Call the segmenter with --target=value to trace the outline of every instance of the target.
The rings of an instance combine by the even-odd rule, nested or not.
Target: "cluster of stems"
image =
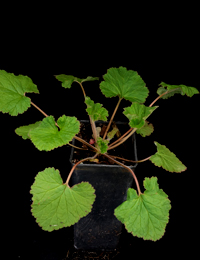
[[[99,153],[98,149],[81,138],[77,136],[74,137],[74,138],[88,147],[92,149],[95,153],[96,154],[92,157],[88,157],[81,160],[76,163],[72,168],[69,174],[65,184],[69,186],[69,181],[73,172],[77,165],[85,161],[92,160],[96,158],[99,154]],[[141,193],[142,195],[138,181],[135,174],[132,169],[120,162],[114,159],[117,159],[115,158],[122,160],[129,161],[131,160],[126,160],[126,159],[110,155],[106,153],[103,155],[108,158],[114,162],[115,163],[123,167],[129,171],[130,171],[135,181],[138,193],[138,197]],[[130,129],[114,142],[108,145],[108,150],[114,149],[115,148],[125,142],[129,137],[133,135],[133,133],[138,129],[136,128],[130,128]],[[105,139],[112,123],[119,106],[122,99],[120,97],[116,106],[103,136],[103,140]],[[93,136],[96,144],[97,137],[97,133],[95,123],[91,118],[89,115]],[[157,97],[148,107],[152,107],[155,102],[163,96],[167,94],[172,91],[166,91],[166,92]],[[46,117],[48,117],[48,115],[36,105],[31,101],[31,104],[38,110]],[[151,155],[149,157],[142,160],[137,161],[130,161],[134,163],[143,162],[147,160],[150,159]],[[84,97],[85,98],[86,96],[85,91],[81,83],[77,81],[81,87]],[[70,145],[78,149],[84,149],[73,145],[69,143],[69,145]],[[57,124],[56,122],[56,126],[59,127]]]

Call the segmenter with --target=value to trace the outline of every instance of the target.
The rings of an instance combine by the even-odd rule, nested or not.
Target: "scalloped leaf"
[[[129,119],[129,125],[133,128],[140,128],[144,126],[145,122],[145,119],[159,106],[150,107],[146,107],[145,105],[134,102],[130,107],[128,107],[124,108],[124,112],[123,112],[125,116]]]
[[[135,189],[130,188],[128,189],[127,200],[120,205],[115,209],[114,213],[118,220],[122,222],[125,226],[128,232],[132,233],[133,236],[136,236],[145,240],[151,240],[155,241],[160,239],[164,234],[166,226],[169,220],[169,211],[171,208],[170,201],[167,195],[163,190],[159,188],[156,176],[151,178],[145,178],[144,182],[145,192],[139,196],[138,195]]]
[[[0,111],[4,113],[8,113],[12,116],[16,116],[23,113],[31,106],[31,102],[30,98],[27,97],[23,94],[31,92],[38,93],[39,93],[37,87],[28,76],[26,76],[20,75],[16,76],[12,73],[9,73],[4,70],[0,70]]]
[[[108,113],[108,112],[103,106],[102,108],[102,104],[98,103],[94,103],[94,101],[90,99],[90,98],[86,96],[85,99],[85,104],[87,105],[87,109],[86,110],[88,114],[94,122],[95,121],[100,120],[107,121]]]
[[[79,131],[80,127],[80,124],[76,117],[68,117],[64,115],[58,119],[57,123],[60,129],[57,128],[56,123],[53,116],[50,116],[43,119],[40,125],[36,128],[32,130],[30,130],[29,135],[32,142],[33,142],[37,149],[41,150],[49,151],[60,146],[62,146],[68,144]]]
[[[104,80],[100,84],[100,88],[103,94],[107,97],[113,97],[118,96],[121,98],[123,98],[132,102],[144,103],[148,95],[149,91],[147,87],[146,88],[145,83],[136,71],[131,70],[127,70],[127,69],[123,67],[118,67],[120,68],[112,68],[108,69],[107,74],[103,75]]]
[[[160,95],[167,91],[171,91],[162,97],[161,98],[165,99],[170,97],[174,95],[175,94],[188,95],[186,96],[191,97],[195,94],[199,94],[199,92],[196,88],[184,85],[172,85],[162,82],[158,85],[162,86],[157,90],[158,95]]]
[[[71,188],[65,184],[64,185],[58,170],[56,170],[53,168],[47,168],[43,171],[38,173],[32,186],[30,193],[33,195],[32,200],[33,202],[31,206],[33,215],[36,219],[36,222],[40,225],[43,230],[50,231],[57,230],[64,227],[68,227],[78,222],[80,218],[84,217],[91,212],[92,206],[95,200],[95,191],[93,187],[87,182],[83,182],[75,185]]]
[[[30,139],[29,135],[28,135],[30,130],[34,129],[38,127],[42,121],[37,121],[36,123],[27,125],[25,126],[17,127],[19,128],[15,129],[15,133],[20,136],[24,139]]]
[[[142,135],[140,136],[145,137],[151,135],[151,134],[154,130],[154,128],[152,124],[149,124],[149,122],[145,121],[145,123],[141,128],[136,130],[136,133]]]
[[[71,75],[59,74],[61,75],[57,75],[55,76],[57,80],[61,81],[62,82],[62,86],[65,88],[71,88],[72,83],[75,82],[84,83],[82,82],[90,81],[99,80],[99,78],[98,77],[94,77],[88,76],[87,78],[83,79],[78,78]]]
[[[161,167],[166,170],[172,172],[176,172],[178,173],[186,170],[187,169],[185,165],[183,165],[181,161],[177,158],[175,154],[170,151],[166,146],[162,145],[157,142],[154,142],[157,147],[157,151],[154,155],[153,154],[149,160],[156,165],[156,166]]]

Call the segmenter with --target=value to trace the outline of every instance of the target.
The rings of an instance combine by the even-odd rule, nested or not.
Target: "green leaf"
[[[109,132],[108,132],[107,136],[107,140],[110,141],[115,135],[119,130],[116,125],[115,127],[114,125],[114,128]]]
[[[78,222],[80,218],[85,216],[92,210],[92,205],[95,200],[94,188],[87,182],[83,182],[75,185],[71,188],[64,184],[58,170],[56,170],[53,168],[47,168],[43,171],[38,173],[32,186],[30,193],[33,195],[32,200],[33,202],[31,206],[32,208],[32,215],[36,218],[36,222],[41,226],[43,230],[50,231],[57,230],[64,227],[68,227]]]
[[[100,137],[98,137],[97,140],[97,148],[101,154],[103,154],[107,152],[108,146],[109,141],[108,140],[104,140]]]
[[[129,125],[133,128],[141,128],[145,123],[145,119],[159,106],[150,107],[146,107],[145,105],[134,102],[130,107],[124,108],[124,112],[123,112],[126,117],[130,120]]]
[[[87,78],[83,79],[79,79],[80,81],[78,82],[82,83],[88,81],[92,81],[99,80],[99,77],[94,77],[88,76]]]
[[[68,117],[64,115],[58,119],[57,123],[60,129],[58,130],[53,116],[50,116],[43,119],[40,125],[36,128],[32,130],[30,130],[29,135],[31,139],[31,140],[34,144],[40,151],[42,150],[49,151],[60,146],[62,146],[68,144],[79,131],[80,125],[79,121],[74,117]]]
[[[141,128],[136,130],[136,133],[141,135],[143,137],[149,136],[154,130],[153,125],[148,123],[146,120],[145,123]]]
[[[159,95],[160,95],[167,91],[171,91],[162,97],[161,98],[165,99],[170,97],[177,93],[183,95],[188,95],[186,96],[191,97],[195,94],[198,94],[199,92],[196,88],[184,85],[173,85],[167,84],[161,81],[160,86],[163,86],[157,89],[158,96]]]
[[[181,94],[182,92],[180,88],[177,88],[172,91],[172,92],[167,93],[165,92],[169,91],[163,87],[159,87],[157,91],[157,93],[159,96],[165,93],[166,93],[166,94],[161,97],[162,99],[166,99],[171,97],[175,95],[176,94]]]
[[[161,167],[166,170],[172,172],[181,172],[186,170],[187,169],[185,165],[183,165],[181,161],[177,158],[175,154],[170,151],[166,146],[162,145],[157,142],[154,142],[157,147],[157,151],[149,160],[156,165],[156,166]]]
[[[34,129],[38,127],[42,121],[37,121],[36,123],[27,125],[26,126],[22,126],[18,128],[15,130],[16,134],[17,134],[23,138],[24,139],[30,139],[30,137],[28,135],[30,130]]]
[[[75,82],[84,83],[82,82],[91,81],[97,80],[99,79],[98,77],[94,77],[88,76],[87,78],[83,79],[78,78],[71,75],[59,74],[61,75],[57,75],[55,76],[56,78],[57,79],[62,82],[62,86],[65,88],[71,88],[72,83]]]
[[[91,119],[94,121],[100,120],[107,121],[108,113],[108,112],[104,107],[103,109],[102,104],[98,103],[94,103],[94,101],[90,99],[90,98],[86,96],[85,98],[85,102],[87,106],[87,109],[86,110],[89,116],[91,116]]]
[[[32,81],[29,77],[21,75],[16,76],[12,73],[9,73],[3,70],[0,70],[0,111],[4,113],[8,113],[12,116],[17,116],[20,112],[20,114],[24,112],[31,106],[31,102],[30,98],[27,97],[23,94],[31,92],[38,93],[39,93],[37,87]]]
[[[106,72],[108,73],[103,76],[104,80],[104,81],[100,83],[100,88],[103,94],[107,97],[113,97],[118,96],[122,98],[126,99],[132,102],[144,103],[148,95],[149,91],[145,85],[145,83],[136,71],[131,70],[127,70],[127,69],[123,67],[118,67],[120,68],[111,68]]]
[[[159,188],[156,177],[146,178],[145,177],[144,186],[146,188],[145,193],[138,196],[135,189],[130,188],[128,189],[127,200],[120,205],[116,208],[114,213],[118,220],[122,222],[125,226],[128,232],[132,233],[133,236],[136,236],[145,240],[151,240],[155,241],[160,239],[164,235],[165,229],[169,219],[169,211],[171,207],[167,194],[163,192],[163,190]]]

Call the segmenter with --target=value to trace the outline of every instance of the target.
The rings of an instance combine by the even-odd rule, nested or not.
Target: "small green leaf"
[[[170,97],[177,93],[183,95],[188,95],[186,96],[191,97],[195,94],[198,94],[199,92],[196,88],[184,85],[173,85],[167,84],[161,81],[160,86],[163,86],[157,89],[158,96],[159,95],[160,95],[167,91],[171,91],[162,97],[161,98],[165,99]]]
[[[144,186],[146,188],[145,193],[138,196],[135,189],[130,188],[128,189],[127,200],[120,205],[116,208],[114,213],[118,220],[122,222],[125,226],[128,232],[132,233],[132,235],[142,238],[145,240],[151,240],[155,241],[160,239],[164,235],[165,229],[169,219],[169,211],[171,208],[170,202],[167,195],[163,190],[159,188],[156,177],[146,178],[145,177]]]
[[[93,77],[89,76],[85,79],[80,79],[80,81],[78,82],[82,83],[88,81],[92,81],[99,80],[99,77]]]
[[[26,126],[22,126],[18,128],[15,130],[16,134],[17,134],[23,138],[24,139],[30,139],[30,137],[28,135],[29,131],[38,127],[42,121],[37,121],[36,123],[27,125]]]
[[[89,116],[91,116],[91,119],[94,121],[100,120],[107,121],[108,113],[108,112],[105,108],[104,109],[100,103],[94,103],[94,101],[90,99],[90,98],[86,96],[85,98],[85,102],[87,106],[87,109],[86,110]]]
[[[119,130],[116,125],[110,132],[108,132],[107,136],[107,140],[110,141],[115,135]]]
[[[107,152],[108,146],[109,141],[108,140],[104,140],[100,137],[98,137],[97,140],[97,148],[101,154],[103,154]]]
[[[60,129],[58,130],[57,126],[55,125],[55,121],[53,116],[50,116],[43,119],[40,125],[36,128],[32,130],[30,130],[29,135],[31,139],[32,143],[33,142],[37,149],[42,150],[49,151],[60,146],[62,146],[68,144],[79,131],[80,127],[80,124],[76,117],[68,117],[64,115],[58,119],[57,123]]]
[[[132,102],[144,103],[148,95],[149,91],[145,85],[145,83],[136,71],[131,70],[127,70],[127,69],[123,67],[118,67],[120,68],[111,68],[106,72],[108,73],[103,76],[104,80],[104,81],[100,83],[100,88],[103,94],[107,97],[113,97],[118,96],[121,98],[123,98]]]
[[[88,76],[87,78],[83,79],[78,78],[71,75],[59,74],[61,75],[57,75],[55,76],[56,78],[57,79],[62,82],[62,86],[65,88],[71,88],[72,83],[75,82],[84,83],[82,82],[91,81],[97,80],[99,79],[98,77],[94,77]]]
[[[17,116],[20,112],[20,114],[24,112],[31,106],[31,102],[30,98],[26,97],[25,94],[30,92],[39,93],[37,87],[32,81],[29,77],[21,75],[16,76],[12,73],[8,73],[4,70],[0,70],[0,110],[4,113],[8,113],[12,116]]]
[[[32,208],[32,213],[35,218],[37,223],[41,226],[43,230],[50,231],[57,230],[64,227],[68,227],[78,222],[80,218],[85,217],[90,211],[91,213],[92,205],[95,200],[95,191],[93,187],[87,182],[83,182],[75,185],[71,188],[64,184],[58,170],[56,170],[53,168],[47,168],[43,171],[38,173],[32,186],[30,193],[33,195],[32,200],[33,202],[31,206]]]
[[[170,151],[166,146],[162,145],[157,142],[154,142],[157,147],[157,151],[149,160],[156,165],[156,166],[161,167],[166,170],[172,172],[181,172],[186,170],[187,169],[185,165],[183,165],[181,161],[177,158],[175,154]]]
[[[143,137],[149,136],[154,130],[154,128],[152,124],[149,124],[146,120],[145,123],[141,128],[136,130],[136,133],[141,135]]]
[[[62,82],[62,86],[65,88],[71,88],[71,85],[74,81],[75,77],[70,75],[60,74],[61,75],[57,75],[55,76],[57,80],[61,81]]]
[[[124,108],[124,112],[123,112],[126,117],[130,120],[129,125],[133,128],[141,128],[145,123],[145,119],[159,106],[150,107],[146,107],[145,105],[134,102],[130,107],[128,107]]]

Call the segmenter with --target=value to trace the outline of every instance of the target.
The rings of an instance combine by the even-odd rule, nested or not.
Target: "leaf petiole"
[[[118,102],[112,115],[108,125],[104,134],[103,139],[104,141],[105,137],[106,139],[107,133],[109,130],[111,124],[116,113],[120,103],[123,98],[119,98]]]
[[[110,156],[113,158],[119,159],[124,161],[136,163],[140,163],[148,160],[152,157],[150,156],[144,159],[136,161],[130,160],[123,158],[117,156],[109,155]]]
[[[81,160],[76,163],[72,168],[65,183],[69,188],[70,186],[69,185],[69,181],[72,175],[74,170],[75,170],[76,166],[81,163],[88,160],[92,160],[96,158],[98,155],[98,153],[97,153],[92,157],[88,157]]]
[[[157,100],[158,100],[165,95],[171,92],[173,92],[177,90],[178,89],[180,88],[174,88],[176,89],[169,90],[163,93],[156,98],[149,106],[150,107],[152,107]]]
[[[135,181],[138,193],[138,197],[139,196],[142,194],[140,188],[139,183],[135,174],[130,168],[122,163],[115,160],[110,156],[106,154],[103,155],[105,156],[117,164],[123,167],[129,171],[129,173],[130,171]]]

